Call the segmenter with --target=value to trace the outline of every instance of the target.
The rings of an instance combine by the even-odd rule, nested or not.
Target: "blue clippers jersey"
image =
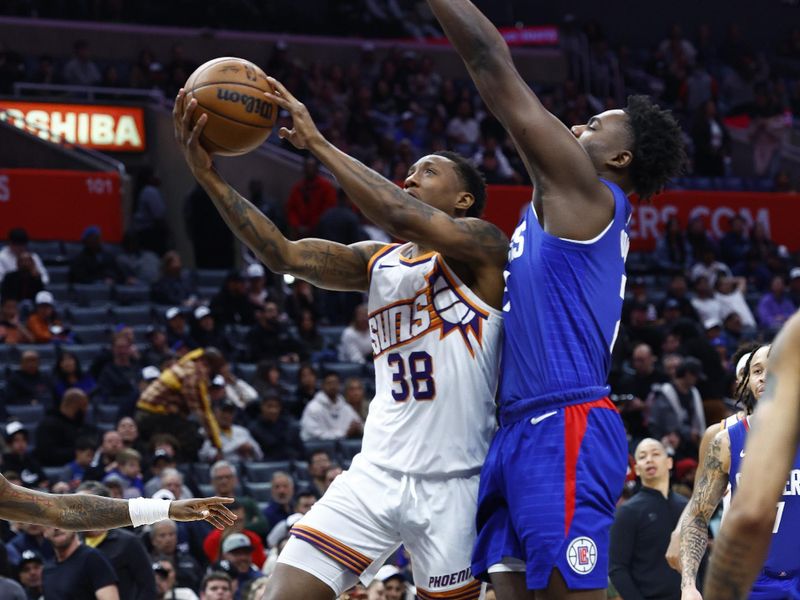
[[[632,209],[626,194],[616,184],[601,180],[613,193],[615,205],[613,221],[596,239],[584,242],[566,240],[551,235],[542,230],[531,202],[512,238],[506,275],[507,288],[504,296],[505,330],[498,400],[502,421],[513,422],[529,412],[593,400],[607,395],[611,389],[606,384],[612,348],[619,328],[625,285],[625,261],[629,247],[627,225]]]
[[[800,574],[800,515],[800,451],[795,456],[793,467],[777,507],[776,519],[768,557],[764,565],[764,571],[775,578]],[[727,429],[730,439],[730,453],[731,457],[729,478],[733,496],[738,488],[739,473],[749,425],[745,419]]]

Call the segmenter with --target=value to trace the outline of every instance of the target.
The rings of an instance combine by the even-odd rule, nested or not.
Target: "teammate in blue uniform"
[[[570,130],[548,112],[514,67],[507,44],[487,18],[468,0],[428,0],[430,7],[464,61],[485,103],[511,136],[535,185],[534,197],[511,241],[505,299],[505,338],[498,400],[501,424],[483,470],[477,519],[478,535],[472,566],[475,576],[490,577],[500,599],[537,597],[531,590],[545,590],[546,598],[605,598],[609,532],[626,471],[627,446],[621,419],[606,395],[610,355],[619,326],[625,283],[625,260],[629,244],[627,225],[631,210],[627,195],[635,193],[646,199],[656,193],[680,170],[684,157],[680,130],[674,118],[644,97],[631,97],[625,110],[609,110]]]
[[[738,468],[741,476],[736,478],[737,490],[717,538],[709,566],[705,589],[705,600],[729,600],[746,598],[754,581],[753,593],[760,593],[763,588],[764,561],[767,556],[767,572],[795,570],[795,578],[800,567],[797,530],[800,525],[795,514],[800,476],[798,469],[798,446],[800,442],[800,313],[796,313],[784,326],[776,338],[770,353],[769,367],[764,394],[752,421],[753,428],[748,435],[743,458]],[[797,587],[790,592],[779,581],[774,584],[776,593],[759,597],[780,598],[800,598]],[[732,437],[731,455],[735,452]],[[782,561],[794,561],[790,565]]]

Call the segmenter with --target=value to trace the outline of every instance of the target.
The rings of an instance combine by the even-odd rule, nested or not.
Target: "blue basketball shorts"
[[[482,471],[478,498],[477,535],[472,562],[473,576],[487,580],[490,568],[512,558],[525,563],[527,587],[532,590],[546,588],[553,569],[559,570],[569,588],[575,590],[607,588],[609,532],[614,518],[616,502],[622,492],[628,464],[628,451],[625,431],[617,410],[607,397],[595,401],[532,413],[523,419],[501,427],[494,438]]]

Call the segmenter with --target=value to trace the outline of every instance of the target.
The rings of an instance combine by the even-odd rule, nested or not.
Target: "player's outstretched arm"
[[[291,274],[322,288],[340,291],[365,291],[368,286],[367,264],[370,258],[383,244],[373,242],[363,242],[349,246],[319,239],[288,240],[271,220],[228,184],[214,169],[210,156],[198,142],[207,118],[203,114],[192,129],[191,116],[196,107],[196,100],[192,100],[184,109],[184,91],[180,90],[173,111],[175,137],[180,146],[189,167],[196,179],[209,195],[223,218],[237,237],[250,248],[269,269],[276,273]]]
[[[753,426],[747,440],[741,470],[741,481],[718,537],[706,579],[705,598],[714,600],[746,598],[767,554],[776,522],[776,507],[787,481],[800,441],[800,313],[796,313],[785,325],[777,337],[770,351],[766,387],[753,419]]]
[[[670,542],[665,557],[670,567],[679,572],[682,570],[680,562],[680,535],[683,522],[689,510],[689,504],[686,505],[677,524],[671,535]],[[695,480],[699,481],[702,477],[705,466],[705,460],[712,442],[721,429],[720,423],[715,423],[707,428],[700,442],[698,458],[699,464],[695,476]]]
[[[31,490],[11,483],[0,474],[0,518],[12,521],[37,524],[69,530],[83,531],[115,528],[133,525],[130,501],[82,494],[55,495]],[[233,502],[232,498],[213,497],[169,502],[167,513],[160,518],[170,518],[177,521],[190,521],[205,520],[220,530],[232,525],[237,517],[224,505]],[[165,508],[164,500],[136,499],[132,501],[145,502],[143,511],[136,512],[136,519],[146,518],[155,507]]]
[[[479,266],[487,265],[502,270],[507,260],[508,239],[496,226],[484,220],[475,218],[455,218],[419,200],[359,161],[339,150],[324,138],[315,125],[305,105],[298,100],[278,81],[268,77],[276,93],[265,95],[292,114],[293,126],[291,130],[282,128],[279,134],[297,147],[310,150],[334,175],[349,197],[369,219],[395,237],[431,247],[449,257]]]
[[[451,42],[463,60],[484,101],[512,138],[539,190],[544,192],[543,198],[551,197],[590,204],[603,197],[598,191],[601,187],[595,167],[571,131],[544,107],[514,66],[508,45],[494,26],[470,0],[428,0],[431,9]]]
[[[701,598],[696,586],[697,573],[707,546],[708,538],[708,524],[724,494],[728,481],[728,474],[730,466],[730,441],[727,431],[720,431],[710,445],[703,464],[702,473],[696,484],[686,512],[682,518],[680,538],[680,560],[682,568],[682,578],[681,587],[683,600]]]

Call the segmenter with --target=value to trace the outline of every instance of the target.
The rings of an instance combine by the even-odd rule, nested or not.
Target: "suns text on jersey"
[[[373,350],[375,357],[395,346],[405,343],[425,333],[431,327],[430,296],[427,289],[420,292],[415,298],[395,303],[384,308],[369,317],[369,327]]]

